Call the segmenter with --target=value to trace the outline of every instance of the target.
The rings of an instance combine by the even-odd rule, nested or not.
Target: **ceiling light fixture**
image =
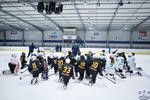
[[[119,5],[122,6],[123,6],[123,4],[122,0],[120,0]]]
[[[88,28],[91,30],[94,28],[90,27]]]
[[[84,5],[87,5],[87,2],[84,2]]]

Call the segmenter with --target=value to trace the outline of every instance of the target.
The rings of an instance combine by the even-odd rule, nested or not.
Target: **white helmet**
[[[31,56],[32,61],[33,60],[36,60],[36,56],[34,55],[35,56]]]
[[[132,53],[130,53],[129,52],[128,57],[132,57]]]
[[[93,58],[99,58],[99,54],[95,54],[94,53]]]
[[[114,54],[111,54],[110,57],[114,58]]]
[[[17,58],[17,55],[16,54],[12,54],[12,57]]]
[[[61,54],[60,53],[57,57],[59,60],[61,58]]]
[[[69,64],[71,61],[71,60],[67,58],[65,61],[65,62]]]
[[[61,57],[65,57],[65,54],[63,53],[62,52]]]

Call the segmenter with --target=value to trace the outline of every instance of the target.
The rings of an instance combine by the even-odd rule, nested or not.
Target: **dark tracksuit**
[[[32,52],[33,54],[34,48],[37,48],[33,45],[35,44],[33,44],[29,46],[29,52],[27,57],[29,57]]]
[[[74,56],[76,56],[79,51],[80,53],[79,46],[77,45],[73,45],[72,50]]]
[[[95,83],[96,81],[96,77],[99,71],[100,75],[102,75],[102,61],[99,60],[101,59],[94,59],[93,58],[92,63],[89,69],[91,76],[92,74],[92,78],[90,82],[91,83]]]
[[[66,64],[65,62],[64,66],[63,64],[60,70],[60,71],[63,81],[64,84],[66,87],[70,79],[70,77],[74,77],[73,74],[73,66],[70,64]]]

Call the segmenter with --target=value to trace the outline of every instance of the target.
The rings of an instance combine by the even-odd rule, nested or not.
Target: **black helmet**
[[[81,55],[80,58],[81,60],[85,60],[85,59],[84,55]]]

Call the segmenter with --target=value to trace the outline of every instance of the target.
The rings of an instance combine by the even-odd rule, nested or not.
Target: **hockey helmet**
[[[17,58],[17,55],[16,54],[12,54],[12,57]]]
[[[95,54],[94,53],[93,58],[99,58],[99,54]]]
[[[67,58],[65,61],[65,62],[69,64],[71,61],[71,60]]]
[[[132,53],[130,53],[129,52],[128,57],[132,57]]]
[[[84,55],[81,55],[80,58],[81,60],[85,60],[85,59]]]

